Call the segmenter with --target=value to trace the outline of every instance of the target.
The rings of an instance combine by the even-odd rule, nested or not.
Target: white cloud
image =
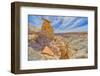
[[[87,32],[88,30],[88,26],[86,24],[85,26],[76,28],[71,29],[67,29],[67,28],[64,30],[56,30],[55,33],[60,33],[73,32]]]

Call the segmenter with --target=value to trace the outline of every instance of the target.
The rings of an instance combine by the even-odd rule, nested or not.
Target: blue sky
[[[64,32],[62,33],[71,32],[87,32],[88,30],[88,17],[82,17],[68,16],[51,16],[37,15],[28,15],[28,24],[34,26],[38,28],[41,28],[43,22],[42,18],[48,19],[50,21],[55,33],[61,33]]]

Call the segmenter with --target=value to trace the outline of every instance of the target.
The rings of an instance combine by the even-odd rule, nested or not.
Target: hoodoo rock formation
[[[54,41],[54,40],[56,36],[54,35],[54,31],[50,21],[46,19],[43,19],[43,24],[41,28],[41,33],[40,34],[43,34],[38,36],[42,36],[40,38],[42,38],[42,39],[39,39],[39,41],[43,41],[44,38],[44,42],[42,42],[44,44],[44,47],[48,46],[47,47],[52,47],[48,50],[47,49],[43,49],[43,52],[42,52],[43,54],[48,54],[46,55],[47,56],[47,55],[55,56],[55,57],[58,56],[60,59],[68,59],[69,57],[67,52],[68,52],[68,47],[66,47],[66,43],[64,42],[64,38],[63,37],[60,37],[58,36],[58,39],[56,39],[56,41]],[[50,43],[52,43],[53,40],[55,45],[51,46]],[[60,38],[62,38],[62,40],[59,40]],[[58,50],[56,50],[58,47],[59,51]],[[57,46],[57,45],[60,45],[60,46]],[[59,56],[59,53],[60,53],[60,56]],[[58,42],[57,44],[56,42]],[[61,43],[63,43],[63,45]],[[54,55],[52,55],[53,53]],[[50,50],[50,49],[52,49]],[[51,53],[51,52],[53,52]],[[56,47],[55,46],[56,46]],[[65,48],[64,47],[65,47]]]
[[[54,31],[52,25],[51,27],[51,22],[49,20],[45,19],[43,19],[43,23],[41,28],[41,32],[45,34],[46,37],[47,35],[47,37],[52,39],[54,36]]]

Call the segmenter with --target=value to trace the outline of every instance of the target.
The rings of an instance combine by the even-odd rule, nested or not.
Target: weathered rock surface
[[[40,52],[38,52],[31,47],[28,47],[28,59],[29,61],[34,60],[41,60],[43,57]]]
[[[32,27],[29,27],[28,43],[28,60],[52,60],[57,59],[55,60],[60,59],[72,59],[87,58],[88,56],[88,40],[87,38],[88,34],[86,33],[62,33],[54,34],[54,31],[52,27],[51,26],[49,21],[45,20],[41,29],[41,30],[38,29],[31,26]]]

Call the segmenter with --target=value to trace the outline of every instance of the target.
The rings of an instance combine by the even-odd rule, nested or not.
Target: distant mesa
[[[29,24],[28,28],[28,32],[29,34],[33,34],[40,31],[41,29]]]

